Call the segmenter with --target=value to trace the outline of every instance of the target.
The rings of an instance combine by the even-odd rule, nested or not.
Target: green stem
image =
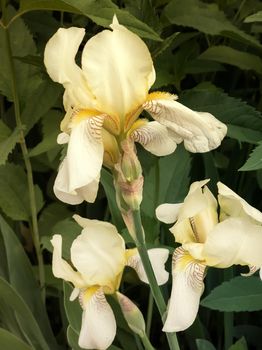
[[[225,350],[229,349],[229,348],[233,343],[233,332],[234,316],[233,312],[224,312],[224,331],[225,347],[224,345]],[[233,272],[233,268],[232,267],[230,268],[225,270],[224,273],[224,279],[225,281],[230,279],[234,276]]]
[[[146,334],[149,338],[150,337],[150,333],[152,321],[153,308],[154,302],[153,295],[150,289],[149,296],[147,312],[147,316],[146,329]]]
[[[40,287],[43,301],[45,301],[45,283],[44,264],[40,244],[37,217],[37,210],[36,206],[35,193],[32,168],[27,147],[21,119],[19,100],[17,91],[16,82],[15,71],[12,56],[12,52],[9,33],[7,28],[5,31],[6,44],[6,48],[9,58],[9,67],[11,75],[12,92],[14,103],[15,115],[17,127],[20,129],[20,145],[26,169],[28,186],[30,207],[31,214],[32,236],[38,262],[39,275]]]
[[[144,235],[143,228],[141,220],[140,212],[141,211],[137,210],[132,212],[133,220],[136,233],[137,240],[136,245],[137,243],[137,248],[141,258],[142,263],[148,279],[152,293],[160,314],[163,322],[164,322],[165,318],[166,308],[166,304],[160,289],[157,283],[156,279],[148,254],[144,239]],[[180,350],[176,335],[175,333],[166,333],[170,349],[173,350]]]
[[[141,336],[141,339],[145,349],[148,350],[155,350],[155,349],[150,342],[145,332],[142,338]]]

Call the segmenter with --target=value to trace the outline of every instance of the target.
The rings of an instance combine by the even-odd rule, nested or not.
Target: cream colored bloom
[[[113,341],[116,333],[116,321],[112,310],[105,298],[105,294],[114,294],[118,290],[125,266],[130,266],[134,268],[142,281],[148,283],[137,249],[132,249],[126,250],[123,238],[118,233],[115,227],[110,223],[93,220],[85,219],[75,214],[74,218],[83,228],[82,232],[73,242],[71,248],[71,261],[74,267],[71,267],[62,257],[62,237],[59,235],[54,235],[51,241],[54,248],[52,265],[53,273],[56,277],[61,278],[72,283],[75,287],[69,300],[73,300],[78,296],[81,305],[83,309],[81,330],[79,337],[79,346],[86,349],[107,349]],[[165,283],[168,279],[168,273],[165,269],[164,265],[168,257],[168,249],[157,248],[149,250],[149,255],[157,280],[160,285]],[[130,300],[122,295],[118,291],[117,295],[121,306],[126,313],[126,306],[128,306],[129,313],[127,317],[131,325],[135,327],[139,312]]]
[[[109,30],[104,30],[87,41],[82,52],[82,69],[75,62],[75,57],[85,34],[85,29],[73,27],[66,29],[60,28],[48,42],[45,49],[44,62],[51,78],[64,86],[64,106],[67,113],[61,124],[62,133],[58,138],[58,143],[68,143],[67,155],[60,166],[54,187],[54,192],[59,199],[70,204],[80,203],[84,200],[92,203],[96,197],[102,164],[112,168],[117,161],[121,150],[120,144],[123,139],[128,138],[143,145],[145,149],[156,155],[161,156],[169,154],[175,150],[177,143],[184,141],[185,148],[191,152],[206,152],[219,146],[226,133],[226,126],[209,113],[195,112],[176,101],[177,96],[159,92],[148,93],[155,80],[155,73],[150,53],[144,42],[136,35],[118,23],[115,16]],[[147,111],[155,121],[138,118],[143,110]]]
[[[174,251],[172,262],[172,275],[173,279],[172,290],[168,310],[168,315],[163,330],[167,332],[180,331],[184,330],[192,324],[198,311],[200,298],[204,288],[203,280],[205,276],[207,266],[226,268],[236,264],[252,266],[262,266],[262,214],[246,202],[222,183],[218,183],[218,200],[220,207],[221,218],[219,223],[217,211],[218,202],[206,186],[208,180],[192,183],[188,194],[183,203],[179,204],[164,204],[159,206],[156,211],[158,219],[167,223],[176,222],[170,230],[175,237],[176,242],[182,245]]]

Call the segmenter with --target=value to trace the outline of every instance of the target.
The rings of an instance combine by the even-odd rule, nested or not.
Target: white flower
[[[150,152],[159,156],[170,154],[175,150],[177,143],[184,141],[185,148],[191,152],[206,152],[219,146],[226,133],[226,126],[209,113],[195,112],[176,101],[177,97],[167,93],[158,92],[148,93],[155,80],[155,73],[150,53],[144,42],[136,35],[118,23],[115,16],[110,27],[112,31],[104,30],[87,41],[84,47],[82,55],[82,69],[75,62],[75,57],[85,34],[85,29],[73,27],[66,29],[60,28],[48,42],[45,49],[44,60],[48,73],[53,80],[63,85],[65,89],[64,96],[64,106],[67,113],[61,124],[62,133],[58,138],[58,143],[68,143],[67,155],[60,166],[54,187],[54,192],[59,199],[70,204],[80,203],[84,200],[91,202],[95,200],[97,192],[102,164],[112,168],[117,161],[121,150],[119,146],[124,138],[129,138],[140,143]],[[147,111],[155,121],[138,118],[143,110]]]
[[[192,324],[198,311],[200,298],[204,288],[203,280],[205,276],[207,266],[226,268],[236,264],[252,266],[262,266],[262,214],[221,183],[218,183],[218,200],[223,221],[219,222],[217,212],[217,201],[205,185],[209,180],[192,183],[187,196],[182,204],[164,204],[159,206],[156,211],[157,218],[166,223],[177,222],[170,230],[174,234],[176,241],[182,245],[174,250],[172,263],[172,272],[173,282],[167,317],[163,330],[167,332],[180,331],[184,330]]]
[[[79,337],[79,346],[86,349],[107,349],[113,341],[116,333],[116,322],[111,308],[105,299],[105,294],[112,294],[117,292],[125,266],[130,266],[134,268],[142,281],[148,283],[137,249],[132,249],[126,250],[123,238],[118,234],[116,229],[112,224],[95,220],[84,219],[77,215],[73,217],[83,228],[82,232],[73,242],[71,249],[71,261],[76,270],[73,269],[62,257],[62,237],[59,235],[54,235],[51,241],[54,248],[52,265],[53,273],[56,277],[61,278],[72,283],[75,287],[69,300],[73,300],[78,296],[81,305],[83,309],[81,330]],[[168,249],[157,248],[149,250],[149,255],[157,280],[160,285],[165,283],[168,279],[168,273],[165,269],[164,265],[168,257]],[[130,323],[134,327],[137,323],[136,319],[138,314],[137,310],[130,300],[123,296],[118,291],[117,295],[121,306],[125,310],[125,305],[128,305],[130,312],[127,317]]]

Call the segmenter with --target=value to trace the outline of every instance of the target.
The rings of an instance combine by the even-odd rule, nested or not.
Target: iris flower
[[[174,252],[172,262],[172,274],[173,280],[167,318],[163,330],[167,332],[180,331],[184,330],[192,324],[197,314],[201,295],[204,289],[203,281],[208,267],[228,268],[234,264],[262,267],[262,225],[262,213],[252,207],[240,197],[222,183],[218,183],[218,202],[205,185],[209,180],[192,183],[188,194],[182,204],[162,204],[156,209],[157,218],[166,223],[176,223],[170,230],[174,236],[177,243],[181,244]],[[217,212],[218,203],[220,207],[220,221]]]
[[[162,92],[148,92],[155,80],[155,71],[150,53],[146,45],[138,36],[119,24],[115,16],[110,26],[112,30],[104,30],[87,41],[83,48],[81,62],[81,67],[75,63],[75,58],[86,31],[82,28],[72,27],[67,29],[61,28],[51,37],[45,48],[44,61],[48,73],[52,80],[63,85],[65,89],[63,101],[66,114],[61,124],[62,133],[58,137],[58,143],[68,143],[67,154],[60,166],[54,186],[54,192],[61,201],[72,204],[77,204],[83,201],[94,202],[97,193],[102,163],[112,169],[119,158],[122,140],[128,138],[143,145],[145,149],[158,156],[168,155],[176,149],[177,144],[183,141],[186,149],[191,152],[207,152],[219,146],[226,133],[226,126],[209,113],[195,112],[176,101],[177,96]],[[138,119],[143,110],[147,111],[154,120]]]
[[[83,228],[82,232],[73,242],[71,248],[71,261],[74,268],[62,258],[62,237],[59,235],[54,235],[51,241],[53,248],[53,258],[52,265],[53,273],[56,277],[61,278],[72,283],[75,287],[69,300],[73,300],[78,297],[83,310],[81,330],[79,337],[79,346],[86,349],[96,349],[100,350],[107,349],[113,341],[116,333],[116,321],[112,310],[105,297],[106,294],[116,294],[121,306],[129,312],[136,311],[136,306],[125,296],[118,291],[122,276],[125,266],[129,266],[135,269],[141,281],[148,283],[146,275],[136,248],[126,250],[124,241],[112,224],[95,220],[85,219],[75,214],[74,218]],[[148,251],[152,266],[154,270],[159,285],[165,284],[168,279],[168,273],[165,269],[164,265],[168,257],[168,249],[156,248]]]

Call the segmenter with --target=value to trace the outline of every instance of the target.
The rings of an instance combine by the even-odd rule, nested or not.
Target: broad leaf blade
[[[5,329],[1,328],[0,329],[0,348],[6,350],[12,350],[16,349],[23,350],[33,350],[33,349],[30,345],[26,343],[22,340],[10,332]]]
[[[254,311],[262,310],[262,284],[260,279],[256,277],[241,277],[239,276],[221,284],[221,285],[212,290],[210,294],[201,301],[201,305],[211,309],[227,312]]]

